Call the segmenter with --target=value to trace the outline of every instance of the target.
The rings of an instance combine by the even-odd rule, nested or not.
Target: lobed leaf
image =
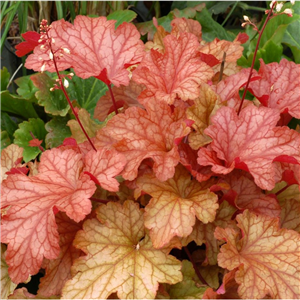
[[[255,182],[260,188],[270,190],[275,186],[275,178],[276,165],[272,163],[276,158],[288,161],[294,163],[300,162],[299,152],[300,144],[300,136],[297,132],[286,127],[275,127],[279,117],[279,112],[273,109],[262,107],[257,108],[253,105],[249,105],[241,111],[238,117],[234,109],[227,107],[221,107],[212,118],[212,125],[205,130],[205,134],[209,135],[214,140],[211,144],[211,148],[201,148],[198,153],[198,163],[201,165],[212,165],[212,171],[219,173],[226,174],[230,172],[235,168],[240,168],[249,171],[254,178]],[[213,157],[214,150],[217,155],[218,160]],[[290,161],[287,157],[291,157]]]
[[[148,235],[144,233],[143,214],[137,204],[132,201],[127,201],[121,206],[120,204],[111,202],[106,205],[100,205],[96,210],[97,218],[84,221],[83,230],[76,235],[74,244],[85,252],[86,256],[79,258],[75,263],[73,267],[74,278],[67,282],[63,290],[63,298],[72,299],[76,298],[93,299],[106,298],[112,293],[117,292],[118,298],[149,299],[154,299],[158,286],[158,282],[163,282],[174,284],[182,280],[182,275],[180,272],[181,265],[179,261],[168,254],[170,249],[154,249]]]
[[[42,263],[43,257],[50,259],[55,259],[59,254],[58,234],[53,209],[64,211],[72,219],[78,222],[84,218],[91,210],[91,203],[89,199],[93,194],[95,190],[95,184],[85,175],[79,175],[82,168],[81,155],[71,150],[67,150],[63,151],[58,148],[46,151],[42,155],[38,175],[28,177],[21,174],[9,175],[2,185],[2,199],[1,208],[7,210],[1,221],[1,226],[2,230],[1,241],[8,244],[7,254],[6,259],[9,266],[9,275],[16,284],[25,281],[29,275],[37,273]]]
[[[221,267],[231,270],[238,268],[235,277],[236,282],[239,284],[238,293],[243,299],[255,299],[262,298],[268,294],[273,298],[285,299],[288,298],[294,299],[299,298],[300,294],[299,286],[300,266],[300,255],[299,251],[300,235],[293,230],[279,229],[278,219],[266,216],[253,214],[246,210],[242,215],[238,215],[236,219],[242,232],[242,238],[239,237],[239,233],[232,229],[228,229],[217,228],[215,232],[216,239],[225,239],[226,244],[222,246],[218,258],[218,262]]]
[[[218,206],[217,201],[217,196],[209,190],[208,185],[199,183],[196,179],[191,180],[191,175],[184,167],[179,165],[173,177],[164,182],[156,179],[154,175],[146,175],[138,178],[136,184],[142,190],[153,197],[145,209],[145,225],[150,231],[150,237],[155,248],[160,248],[168,244],[174,236],[186,237],[192,232],[195,221],[195,216],[204,223],[212,222],[214,220]]]

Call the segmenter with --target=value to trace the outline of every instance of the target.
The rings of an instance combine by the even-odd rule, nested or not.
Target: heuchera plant
[[[168,32],[154,21],[157,30],[152,40],[144,44],[140,39],[140,33],[133,24],[125,23],[115,28],[116,22],[105,17],[93,18],[77,15],[73,25],[61,19],[48,26],[46,21],[41,21],[40,34],[28,33],[23,36],[27,41],[19,45],[19,56],[34,51],[27,59],[25,66],[38,72],[50,71],[57,74],[56,84],[50,87],[51,92],[62,90],[76,119],[72,121],[72,138],[65,139],[62,145],[45,150],[34,133],[28,147],[36,147],[43,152],[38,160],[22,163],[24,149],[16,144],[9,145],[2,153],[1,249],[6,259],[1,263],[9,269],[4,275],[6,294],[13,298],[32,298],[25,288],[15,290],[16,284],[25,282],[42,268],[46,271],[40,282],[37,298],[81,298],[212,298],[299,298],[300,268],[299,174],[300,170],[300,129],[289,129],[287,124],[291,117],[300,119],[299,101],[300,89],[299,84],[300,66],[283,58],[279,63],[265,64],[261,59],[258,73],[254,69],[255,54],[251,68],[243,69],[235,63],[242,53],[247,36],[241,33],[233,42],[215,39],[211,42],[204,42],[201,37],[201,25],[196,21],[178,17],[171,22],[172,30]],[[89,115],[71,101],[67,91],[75,73],[80,78],[96,77],[107,85],[109,91],[97,102],[94,117],[105,122],[100,125],[92,122]],[[281,6],[273,0],[264,25],[259,32],[258,44],[266,23],[277,14],[291,14],[291,10],[281,11]],[[183,248],[187,259],[179,260],[173,254]],[[33,78],[37,85],[45,78],[41,74]],[[191,251],[191,242],[199,246],[196,251]],[[244,25],[252,23],[246,15]]]

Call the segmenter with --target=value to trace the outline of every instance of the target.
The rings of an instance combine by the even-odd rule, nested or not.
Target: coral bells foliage
[[[116,22],[103,17],[95,18],[77,15],[73,25],[61,19],[49,25],[42,21],[40,36],[29,34],[24,36],[27,41],[19,46],[22,55],[33,49],[33,54],[28,56],[25,66],[36,71],[57,72],[70,69],[80,78],[96,77],[110,88],[97,104],[94,117],[105,123],[95,128],[89,141],[76,131],[57,148],[47,149],[34,162],[22,163],[23,148],[13,144],[3,150],[1,158],[2,170],[1,229],[3,281],[3,295],[14,297],[32,297],[25,288],[14,290],[17,284],[28,280],[42,268],[45,272],[40,284],[37,297],[88,298],[201,298],[299,298],[300,266],[299,203],[300,137],[299,130],[290,129],[282,120],[299,118],[299,81],[300,66],[284,59],[279,63],[265,64],[261,59],[259,71],[243,69],[236,64],[242,53],[245,36],[239,36],[232,42],[215,39],[211,42],[202,41],[201,26],[196,21],[179,18],[172,21],[172,31],[168,32],[156,23],[157,30],[152,41],[144,45],[140,39],[140,34],[133,24],[124,23],[115,28]],[[62,89],[67,98],[67,84],[63,84],[64,72],[52,89]],[[246,84],[252,96],[242,102],[240,95]],[[180,261],[175,248],[185,251],[190,261]],[[34,138],[29,144],[33,147],[39,147],[41,142]],[[84,124],[94,124],[91,119]]]

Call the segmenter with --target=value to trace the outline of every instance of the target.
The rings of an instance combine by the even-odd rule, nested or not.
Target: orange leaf
[[[65,212],[69,217],[78,222],[84,218],[91,210],[91,202],[89,199],[93,194],[95,190],[95,184],[91,181],[87,175],[79,175],[83,165],[80,154],[76,154],[73,150],[67,150],[63,151],[58,148],[46,151],[42,154],[39,166],[39,175],[29,177],[19,174],[11,175],[2,183],[2,199],[1,208],[9,208],[6,214],[2,219],[1,227],[2,231],[1,238],[1,242],[8,243],[7,256],[7,263],[9,266],[9,274],[13,281],[17,283],[25,281],[30,274],[34,274],[38,272],[44,256],[49,259],[54,259],[59,255],[58,234],[53,211],[54,208]]]
[[[139,166],[145,158],[152,158],[154,161],[154,171],[158,179],[163,181],[174,176],[175,168],[179,161],[177,141],[189,133],[190,129],[182,119],[177,120],[176,111],[172,114],[171,109],[166,103],[162,102],[156,103],[153,99],[146,104],[146,111],[137,107],[131,107],[126,110],[124,114],[119,114],[115,116],[109,121],[104,129],[105,134],[118,141],[114,144],[114,148],[125,155],[127,162],[124,170],[121,174],[126,180],[132,180],[136,178]],[[97,135],[98,143],[103,136]],[[103,137],[106,141],[106,136]]]
[[[82,231],[78,232],[75,239],[74,244],[85,252],[86,256],[79,258],[73,266],[74,275],[73,279],[68,281],[63,290],[63,298],[69,298],[106,299],[110,294],[116,292],[119,298],[131,298],[136,299],[147,298],[154,299],[158,286],[158,282],[162,282],[174,284],[182,280],[181,267],[181,263],[176,259],[167,253],[172,249],[162,249],[160,250],[153,248],[150,238],[144,233],[144,225],[143,214],[138,205],[132,201],[127,201],[121,206],[120,204],[111,202],[106,205],[100,205],[96,211],[98,219],[85,220]]]
[[[218,227],[215,232],[216,239],[224,239],[227,243],[221,247],[220,253],[218,256],[218,262],[221,267],[231,270],[238,267],[235,277],[236,281],[239,285],[238,292],[241,297],[245,299],[249,298],[252,299],[262,298],[269,293],[272,298],[287,299],[285,298],[296,299],[300,297],[299,283],[300,269],[300,254],[299,250],[300,236],[296,231],[284,229],[279,229],[278,219],[266,216],[253,214],[246,210],[243,214],[237,216],[238,227],[242,230],[242,239],[239,238],[239,233],[232,229],[228,228],[224,229]]]
[[[197,98],[199,94],[198,88],[201,83],[205,82],[212,77],[213,73],[210,67],[201,60],[197,53],[199,43],[196,36],[190,33],[182,33],[177,37],[169,35],[164,38],[165,53],[161,53],[152,49],[146,53],[143,60],[137,69],[133,73],[133,80],[146,86],[146,90],[141,93],[138,100],[144,105],[151,98],[155,98],[157,102],[162,101],[172,105],[177,97],[185,101]]]
[[[217,201],[217,196],[209,190],[208,185],[202,184],[195,179],[191,180],[191,175],[183,166],[179,165],[176,169],[174,177],[164,182],[159,181],[154,175],[146,175],[137,179],[137,184],[139,188],[153,197],[145,209],[145,225],[150,231],[150,236],[155,248],[160,248],[166,245],[174,236],[185,237],[192,233],[192,228],[195,223],[195,216],[204,223],[212,222],[214,220],[218,206]]]

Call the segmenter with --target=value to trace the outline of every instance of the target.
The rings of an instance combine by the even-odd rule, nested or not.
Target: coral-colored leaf
[[[242,232],[242,239],[239,238],[239,233],[232,229],[225,229],[217,228],[215,232],[216,239],[224,239],[227,243],[221,247],[221,252],[218,256],[218,262],[221,267],[231,270],[238,267],[235,277],[236,282],[240,285],[238,289],[238,294],[245,299],[255,299],[262,298],[269,293],[272,298],[287,299],[296,299],[300,297],[299,283],[300,269],[300,254],[299,250],[300,236],[296,231],[284,229],[279,229],[278,218],[271,218],[267,216],[253,214],[246,210],[243,214],[237,216],[238,225]]]
[[[75,259],[79,257],[81,253],[81,250],[75,248],[72,244],[76,233],[80,230],[82,226],[82,222],[78,223],[68,218],[64,213],[60,212],[55,215],[56,224],[58,228],[60,252],[58,258],[53,260],[44,259],[43,267],[46,271],[45,276],[40,279],[40,283],[38,292],[39,296],[48,297],[54,295],[60,295],[63,287],[67,280],[71,278],[71,267]]]
[[[198,88],[201,83],[205,82],[212,77],[213,73],[211,69],[207,64],[203,63],[197,53],[199,43],[196,36],[190,33],[182,33],[177,37],[169,35],[164,38],[165,53],[161,53],[153,49],[149,52],[145,54],[144,58],[139,67],[133,73],[133,80],[146,86],[146,90],[142,92],[138,100],[143,104],[153,97],[158,101],[164,101],[169,104],[173,104],[176,96],[185,101],[189,99],[195,99],[199,94]]]
[[[33,139],[29,141],[29,146],[32,147],[39,147],[42,143],[44,141],[36,139]]]
[[[144,88],[144,86],[136,83],[132,80],[131,80],[128,86],[123,86],[117,87],[115,85],[112,89],[113,95],[115,99],[116,103],[118,107],[124,107],[125,109],[132,106],[143,107],[137,100],[138,97]],[[114,111],[114,107],[110,93],[107,91],[105,95],[99,99],[96,106],[94,114],[94,118],[99,120],[104,121],[110,113]]]
[[[28,292],[27,288],[24,287],[16,289],[12,295],[10,295],[8,299],[60,299],[60,297],[58,296],[53,296],[47,297],[49,296],[43,296],[39,294],[36,295]]]
[[[176,18],[171,22],[172,30],[171,34],[175,35],[176,36],[180,36],[180,33],[183,32],[187,32],[192,33],[196,36],[197,36],[199,43],[202,39],[202,29],[201,25],[198,21],[190,19],[182,18]]]
[[[227,107],[222,107],[212,118],[212,125],[205,130],[205,134],[209,135],[214,140],[211,144],[211,149],[201,148],[198,153],[199,157],[197,162],[201,165],[213,165],[212,171],[224,174],[231,172],[234,167],[247,170],[251,173],[254,178],[255,182],[260,188],[270,190],[275,186],[275,180],[274,178],[276,165],[272,164],[273,160],[280,156],[284,153],[288,157],[294,159],[295,163],[300,162],[300,156],[299,152],[300,144],[300,135],[295,131],[286,127],[275,127],[279,117],[279,112],[273,109],[262,107],[257,108],[253,104],[243,109],[238,117],[234,109]],[[215,151],[219,159],[224,161],[223,165],[212,160],[212,154]]]
[[[189,138],[189,143],[192,149],[198,150],[200,147],[205,145],[211,142],[211,138],[204,134],[204,130],[210,125],[210,118],[220,106],[220,98],[207,84],[202,84],[200,88],[200,94],[198,98],[194,100],[195,104],[187,109],[186,113],[188,118],[194,121],[192,126],[196,131],[190,133]]]
[[[87,175],[79,175],[83,165],[80,154],[76,154],[73,150],[67,150],[54,149],[46,151],[42,155],[38,175],[29,177],[19,174],[11,175],[2,183],[2,199],[1,208],[9,207],[6,214],[2,219],[1,227],[2,230],[1,241],[8,244],[7,255],[7,263],[9,266],[9,274],[13,281],[17,283],[25,281],[28,277],[28,275],[37,273],[41,265],[43,258],[54,259],[59,255],[58,234],[53,211],[54,206],[60,211],[64,211],[71,218],[77,222],[83,219],[91,211],[91,203],[89,199],[93,194],[95,190],[95,184],[91,181]]]
[[[77,16],[74,21],[74,25],[67,22],[62,19],[51,24],[52,28],[49,32],[49,36],[55,40],[54,51],[58,51],[58,53],[64,53],[62,57],[57,61],[59,70],[64,70],[72,66],[77,76],[83,78],[87,78],[93,76],[97,77],[108,84],[112,83],[117,86],[121,84],[125,85],[129,85],[129,72],[125,67],[138,63],[142,59],[144,46],[140,39],[140,35],[133,24],[123,23],[115,30],[115,20],[108,20],[104,17],[93,18],[85,16]],[[36,47],[33,54],[29,56],[25,64],[27,68],[40,71],[43,64],[45,64],[45,69],[51,72],[55,72],[54,64],[49,58],[49,52],[43,53],[40,47]],[[66,48],[70,51],[70,55],[61,51],[61,47]]]
[[[217,257],[219,250],[220,242],[215,239],[214,234],[216,227],[220,227],[225,228],[231,226],[233,222],[231,219],[236,209],[225,201],[223,201],[220,206],[216,213],[215,219],[206,224],[202,222],[198,221],[196,223],[191,234],[187,238],[182,240],[182,243],[185,245],[194,240],[199,246],[205,243],[206,245],[206,257],[205,262],[211,265],[217,264]]]
[[[154,171],[159,180],[166,180],[174,175],[175,167],[179,161],[178,147],[175,140],[181,138],[188,134],[190,130],[185,123],[183,119],[177,119],[176,111],[172,114],[170,107],[164,102],[156,103],[153,99],[146,104],[146,111],[137,107],[131,107],[126,110],[124,114],[119,114],[115,116],[109,121],[104,129],[105,134],[118,141],[114,146],[118,151],[124,154],[128,162],[122,174],[125,179],[132,180],[136,178],[139,165],[146,158],[152,158],[154,161]],[[98,134],[96,138],[100,141],[103,137]]]
[[[300,70],[300,65],[294,63],[294,62],[282,59],[279,64],[275,62],[266,65],[261,58],[260,60],[260,66],[259,73],[262,77],[261,80],[250,84],[250,88],[253,93],[262,103],[264,105],[268,107],[279,109],[281,113],[287,112],[294,117],[300,119],[300,88],[299,84]]]
[[[126,158],[122,153],[118,153],[115,149],[106,149],[98,149],[97,151],[91,150],[85,155],[85,167],[84,171],[89,173],[93,175],[97,180],[99,185],[106,190],[116,192],[119,188],[119,183],[114,177],[120,174],[124,167],[126,163]]]
[[[77,247],[83,250],[87,255],[78,259],[73,266],[74,278],[67,282],[63,290],[63,298],[78,298],[97,299],[102,298],[106,299],[111,293],[116,292],[120,299],[131,298],[136,299],[147,298],[154,299],[158,286],[158,282],[163,282],[174,284],[182,280],[182,276],[180,272],[181,265],[179,261],[173,257],[168,255],[169,249],[158,250],[153,247],[149,237],[145,235],[143,215],[137,204],[132,201],[126,201],[122,206],[117,203],[110,203],[98,207],[96,211],[98,219],[92,219],[84,222],[83,229],[76,236],[74,243]]]
[[[39,42],[38,42],[40,38],[40,34],[36,32],[30,31],[27,32],[22,34],[22,36],[25,40],[25,41],[15,46],[15,50],[16,49],[18,50],[14,53],[19,57],[21,57],[25,55],[34,50],[35,47],[38,46]]]
[[[232,190],[224,192],[223,198],[236,207],[243,210],[247,209],[258,214],[262,214],[267,215],[271,217],[279,217],[280,215],[281,209],[277,199],[270,195],[265,195],[257,185],[253,181],[253,180],[244,175],[241,170],[237,170],[227,175],[224,179],[230,186]]]
[[[150,231],[150,236],[155,248],[160,248],[167,244],[175,236],[186,237],[192,232],[192,228],[195,223],[196,217],[204,223],[212,222],[214,220],[218,206],[217,201],[217,196],[209,190],[209,185],[199,183],[196,179],[191,180],[191,175],[183,166],[179,165],[176,170],[174,177],[164,182],[159,181],[154,175],[146,175],[137,179],[137,186],[146,193],[150,194],[153,197],[145,209],[145,225]]]
[[[1,244],[1,299],[7,299],[8,296],[13,293],[13,292],[17,286],[17,284],[13,283],[10,278],[8,274],[8,265],[6,264],[5,257],[6,246],[3,244]]]
[[[7,177],[6,172],[10,171],[13,168],[18,166],[19,167],[21,166],[20,161],[22,159],[23,155],[23,148],[19,147],[18,145],[12,144],[2,150],[1,155],[1,182]]]

